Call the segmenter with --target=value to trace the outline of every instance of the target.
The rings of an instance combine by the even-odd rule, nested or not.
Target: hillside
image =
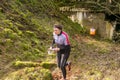
[[[119,66],[120,49],[120,45],[111,42],[106,40],[99,40],[94,37],[88,36],[85,34],[85,29],[81,28],[79,24],[75,23],[74,23],[58,10],[58,6],[54,2],[54,0],[1,0],[0,3],[0,57],[0,80],[51,80],[57,76],[56,79],[61,78],[61,75],[56,67],[56,64],[55,55],[47,55],[47,50],[52,40],[52,33],[53,25],[57,23],[61,24],[64,26],[64,30],[70,35],[70,38],[72,49],[69,61],[72,61],[72,70],[68,73],[67,78],[68,76],[68,80],[117,80],[120,78],[119,75],[120,70]]]
[[[2,77],[12,72],[19,70],[19,68],[17,68],[17,69],[13,67],[14,63],[18,61],[32,61],[34,65],[34,62],[39,62],[46,61],[48,60],[46,54],[47,54],[47,50],[49,47],[51,43],[52,39],[52,33],[53,25],[57,23],[62,24],[63,24],[65,28],[63,29],[65,30],[71,35],[72,35],[77,32],[74,31],[79,31],[80,27],[79,25],[74,23],[66,17],[60,13],[57,7],[53,1],[49,0],[45,1],[47,0],[1,0],[0,3],[0,45],[0,77],[2,80]],[[72,33],[69,32],[72,31]],[[29,67],[29,62],[28,65]]]

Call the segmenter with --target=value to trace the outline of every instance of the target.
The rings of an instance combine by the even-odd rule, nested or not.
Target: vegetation
[[[115,28],[114,31],[113,38],[112,38],[115,42],[119,43],[120,39],[119,36],[120,30],[119,32],[120,28],[119,26],[120,22],[120,8],[119,4],[120,6],[120,1],[118,0],[55,0],[58,5],[61,6],[61,11],[72,12],[70,11],[75,12],[73,11],[78,9],[79,10],[85,11],[83,10],[88,11],[92,13],[101,13],[105,14],[105,20],[110,22],[110,23],[114,25],[113,23],[117,24],[115,25],[117,26],[113,28]]]
[[[57,5],[63,6],[70,6],[72,8],[78,8],[76,7],[81,8],[85,8],[87,10],[91,10],[93,12],[102,12],[108,15],[112,15],[116,20],[119,24],[120,22],[120,8],[119,4],[120,6],[120,1],[118,0],[56,0],[55,1],[60,3]]]
[[[47,62],[50,61],[49,58],[54,57],[53,55],[47,56],[47,50],[49,47],[51,43],[52,39],[52,31],[53,27],[52,26],[57,23],[58,24],[63,24],[64,28],[65,31],[68,32],[69,35],[73,36],[74,34],[82,32],[82,29],[79,24],[75,23],[72,23],[72,21],[63,15],[62,14],[59,10],[59,8],[55,5],[54,1],[49,0],[45,1],[47,0],[1,0],[0,3],[0,21],[1,19],[0,26],[0,64],[3,66],[0,66],[0,77],[5,76],[5,77],[10,75],[6,73],[14,72],[10,74],[11,77],[11,74],[14,78],[10,77],[5,79],[6,80],[15,80],[21,76],[22,75],[24,75],[24,72],[23,74],[19,74],[19,72],[23,72],[25,67],[29,67],[28,70],[31,67],[38,67],[40,66],[44,68],[51,69],[53,67],[57,65],[52,63]],[[41,70],[37,72],[39,73],[43,70],[44,72],[44,69],[41,69]],[[45,80],[51,80],[51,78],[47,79],[46,77]],[[26,80],[28,79],[28,75],[25,79]],[[18,72],[16,71],[14,70],[18,70]],[[22,79],[23,77],[19,78]],[[49,74],[48,70],[46,73],[48,72]],[[17,78],[15,77],[16,75],[17,77]],[[21,70],[18,69],[23,69]]]
[[[100,80],[105,79],[103,80],[111,79],[111,74],[114,74],[115,76],[119,73],[118,68],[119,70],[119,57],[120,55],[118,54],[120,50],[119,45],[108,42],[98,40],[94,39],[89,36],[82,36],[80,35],[85,33],[85,29],[80,26],[79,24],[75,23],[74,23],[69,19],[67,18],[65,14],[61,13],[59,10],[58,4],[52,0],[1,0],[0,3],[0,56],[0,79],[3,80],[53,80],[54,76],[53,76],[52,72],[56,67],[55,60],[55,55],[47,55],[47,49],[48,49],[52,39],[52,31],[53,27],[52,26],[57,23],[57,24],[61,24],[64,26],[64,30],[70,35],[71,45],[72,48],[71,53],[70,60],[72,60],[73,68],[72,72],[69,77],[73,80],[75,80],[71,78],[77,77],[77,79],[86,80],[90,80],[88,79],[94,80],[98,79]],[[55,72],[59,73],[59,70]],[[104,70],[108,69],[108,71]],[[115,75],[114,71],[116,71]],[[110,71],[110,75],[108,74]]]
[[[37,68],[31,67],[32,68],[27,68],[16,71],[17,72],[12,72],[12,73],[8,75],[9,76],[4,79],[5,80],[22,80],[20,79],[25,80],[52,80],[52,76],[50,71],[46,69],[42,69],[38,67]]]
[[[75,25],[68,19],[60,14],[60,12],[55,9],[54,3],[48,0],[47,2],[43,0],[42,1],[36,0],[24,0],[26,1],[16,0],[15,1],[9,0],[11,1],[3,0],[5,1],[1,1],[0,5],[1,5],[1,17],[0,30],[1,28],[0,37],[0,42],[2,48],[1,48],[1,53],[5,54],[8,53],[8,54],[12,53],[12,54],[16,53],[19,55],[21,55],[22,56],[17,59],[22,60],[27,59],[29,60],[28,56],[32,58],[29,58],[33,60],[37,57],[44,57],[43,53],[44,54],[46,50],[46,47],[44,46],[49,46],[51,39],[52,39],[52,27],[54,24],[60,22],[58,23],[64,24],[66,30],[69,30],[74,32],[70,34],[73,35],[75,31],[75,30],[80,31],[79,24],[76,24],[76,26],[72,26]],[[71,24],[68,25],[67,23],[71,23]],[[45,4],[40,4],[43,3]],[[52,5],[47,5],[50,4]],[[2,49],[3,48],[4,46],[4,49]],[[49,35],[50,33],[51,35]],[[12,52],[11,50],[12,48]]]

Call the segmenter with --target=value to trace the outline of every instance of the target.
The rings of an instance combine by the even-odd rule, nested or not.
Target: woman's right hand
[[[50,47],[49,50],[52,50],[54,48]]]
[[[59,51],[61,49],[59,48],[54,48],[54,51]]]

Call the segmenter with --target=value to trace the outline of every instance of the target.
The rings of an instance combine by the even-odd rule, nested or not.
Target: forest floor
[[[119,80],[120,78],[120,44],[117,44],[105,41],[101,41],[88,37],[90,38],[86,37],[84,37],[80,36],[82,37],[78,37],[74,38],[78,41],[79,46],[78,53],[76,51],[76,56],[72,54],[74,53],[72,51],[71,54],[70,59],[72,62],[72,67],[71,71],[68,71],[67,69],[67,80]],[[61,80],[62,76],[62,74],[60,70],[61,69],[56,68],[53,72],[53,74],[54,80]]]
[[[112,42],[103,41],[97,40],[93,38],[80,36],[75,38],[77,40],[78,44],[77,51],[74,51],[73,47],[71,53],[69,60],[73,63],[72,64],[71,68],[72,67],[71,71],[68,71],[67,69],[67,80],[119,80],[120,78],[120,44],[116,44]],[[12,65],[10,56],[1,54],[0,57],[0,77],[1,77],[8,72],[10,72],[14,71],[11,67],[10,69],[11,63]],[[52,73],[54,80],[60,80],[62,78],[62,74],[60,69],[57,68],[53,70]]]

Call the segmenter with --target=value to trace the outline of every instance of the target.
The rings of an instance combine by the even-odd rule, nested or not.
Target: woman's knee
[[[61,68],[60,64],[59,66],[58,64],[58,68]]]

